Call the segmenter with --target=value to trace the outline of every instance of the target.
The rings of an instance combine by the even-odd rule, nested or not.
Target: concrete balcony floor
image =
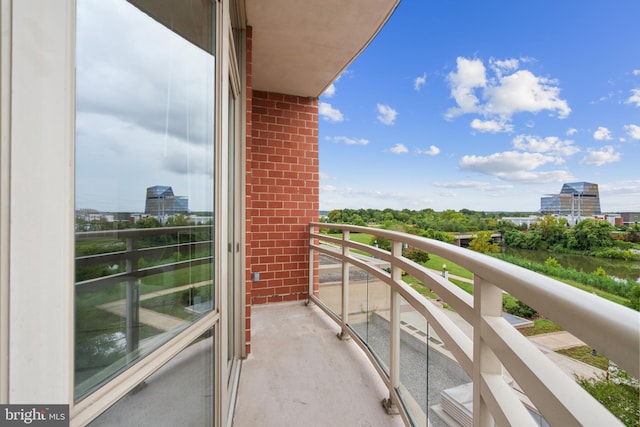
[[[389,416],[382,407],[381,401],[388,396],[385,386],[367,358],[353,341],[340,341],[336,335],[341,329],[316,306],[307,307],[301,302],[252,306],[252,352],[242,366],[233,427],[276,426],[390,426],[404,426],[400,415]]]

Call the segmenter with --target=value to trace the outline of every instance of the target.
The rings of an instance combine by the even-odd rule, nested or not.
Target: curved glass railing
[[[533,308],[637,378],[640,370],[640,313],[544,276],[485,255],[445,243],[399,232],[338,224],[311,223],[310,228],[310,301],[314,302],[341,326],[341,337],[351,337],[364,350],[389,389],[389,398],[382,403],[391,411],[398,411],[409,425],[575,425],[621,425],[620,421],[578,385],[574,378],[548,356],[535,344],[513,326],[519,320],[502,314],[502,294],[509,294]],[[473,280],[461,284],[473,288],[471,295],[452,282],[445,271],[433,271],[409,259],[409,252],[417,250],[437,255],[472,272]],[[390,250],[352,241],[350,233],[368,233],[379,237]],[[418,283],[436,299],[429,299],[419,293],[408,283]]]

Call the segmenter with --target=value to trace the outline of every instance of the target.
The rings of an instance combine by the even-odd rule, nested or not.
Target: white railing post
[[[382,402],[388,413],[398,413],[393,397],[400,384],[399,375],[400,377],[400,346],[401,342],[400,317],[401,297],[392,285],[390,289],[390,352],[389,375],[389,398]],[[396,241],[392,241],[391,254],[391,278],[392,282],[400,281],[402,277],[402,270],[398,265],[397,261],[402,255],[402,242]]]
[[[494,427],[494,421],[487,405],[481,394],[483,379],[484,375],[502,375],[502,365],[487,343],[483,339],[483,318],[490,317],[501,317],[502,305],[502,293],[501,289],[480,277],[474,276],[474,290],[473,355],[473,427]]]
[[[139,321],[139,306],[140,300],[138,279],[132,274],[127,276],[126,283],[126,329],[127,357],[131,358],[135,357],[134,352],[138,349],[139,343],[139,332],[140,328]],[[135,273],[138,269],[138,258],[137,253],[138,241],[138,237],[126,237],[126,250],[127,254],[126,263],[126,273]]]
[[[342,297],[341,316],[342,322],[341,326],[342,330],[339,334],[339,339],[346,339],[350,336],[347,331],[347,325],[349,321],[349,272],[350,268],[349,264],[346,260],[348,254],[349,256],[347,243],[350,238],[350,232],[347,230],[343,230],[341,251],[342,255]]]
[[[307,305],[313,304],[312,296],[315,296],[314,282],[315,278],[314,276],[316,272],[315,265],[315,251],[313,248],[315,243],[315,239],[313,235],[317,230],[316,226],[311,223],[309,231],[309,273],[308,296]]]

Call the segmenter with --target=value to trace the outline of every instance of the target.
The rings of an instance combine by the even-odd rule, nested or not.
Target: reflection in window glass
[[[209,331],[184,350],[168,363],[152,375],[141,385],[92,422],[91,427],[110,426],[135,426],[139,427],[150,426],[200,426],[213,425],[213,407],[214,344],[212,331]]]
[[[164,2],[77,0],[76,145],[76,277],[75,395],[80,397],[153,350],[211,310],[213,305],[213,167],[214,73],[212,7],[209,0],[185,2],[177,0]],[[147,6],[143,13],[135,4]]]

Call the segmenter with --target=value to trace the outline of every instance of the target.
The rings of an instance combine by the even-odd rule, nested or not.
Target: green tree
[[[564,237],[564,233],[568,226],[567,220],[563,218],[559,218],[547,215],[536,222],[534,228],[538,230],[542,241],[546,247],[551,247],[562,242]]]
[[[162,223],[156,218],[154,217],[147,217],[149,218],[144,218],[137,221],[136,224],[136,228],[157,228],[162,227]]]
[[[340,210],[332,210],[328,212],[327,216],[330,223],[340,223],[342,219],[342,211]]]
[[[489,231],[481,231],[469,242],[469,248],[477,252],[484,253],[498,253],[500,250],[499,246],[492,241],[492,233]]]
[[[177,214],[179,215],[172,216],[167,219],[166,225],[170,227],[173,226],[189,226],[191,223],[189,218],[183,214]]]
[[[353,214],[350,219],[349,222],[351,224],[358,226],[366,226],[367,224],[359,214]]]
[[[587,250],[591,250],[599,248],[604,248],[613,246],[613,242],[612,231],[614,231],[613,225],[606,221],[591,219],[585,219],[577,224],[573,229],[567,231],[565,235],[567,238],[567,245],[570,249]]]

